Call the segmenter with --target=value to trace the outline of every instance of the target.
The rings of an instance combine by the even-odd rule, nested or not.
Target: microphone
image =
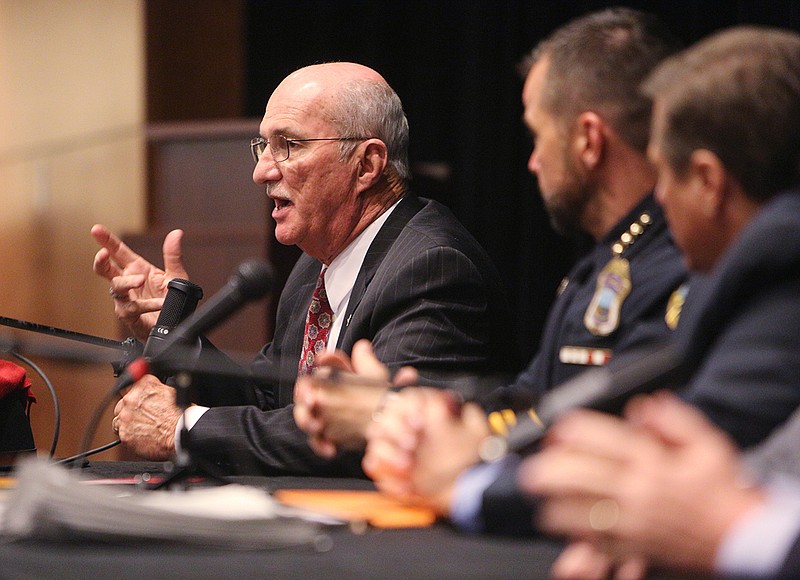
[[[508,452],[522,452],[538,443],[555,420],[569,410],[581,407],[608,412],[618,412],[625,402],[635,394],[651,392],[670,382],[682,380],[686,367],[682,348],[673,342],[652,349],[643,349],[619,359],[613,368],[605,367],[588,370],[543,395],[535,410],[541,422],[537,422],[527,414],[520,414],[516,425],[510,429],[506,439],[491,438],[482,449],[481,456],[486,461],[496,460]]]
[[[160,346],[160,352],[148,361],[142,357],[133,361],[121,375],[114,388],[117,392],[132,384],[149,372],[170,372],[170,350],[180,350],[177,346],[191,342],[220,323],[247,302],[262,297],[274,287],[274,272],[268,264],[259,260],[249,260],[240,264],[225,286],[210,298],[207,303],[174,328]]]
[[[168,283],[167,293],[156,323],[151,330],[141,355],[145,358],[151,360],[164,351],[170,332],[181,322],[194,312],[203,294],[202,287],[182,278],[175,278]],[[158,378],[163,381],[167,377],[163,375]]]

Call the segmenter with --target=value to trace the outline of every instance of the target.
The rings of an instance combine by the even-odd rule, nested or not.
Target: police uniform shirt
[[[647,195],[614,229],[574,266],[559,288],[559,294],[549,314],[538,354],[510,386],[499,389],[490,395],[484,405],[489,412],[510,407],[518,411],[526,408],[544,392],[592,366],[602,366],[626,350],[661,341],[668,337],[672,329],[667,323],[668,302],[678,303],[675,298],[686,279],[686,273],[680,253],[674,245],[663,214],[652,195]],[[672,311],[670,320],[673,325],[676,317]]]

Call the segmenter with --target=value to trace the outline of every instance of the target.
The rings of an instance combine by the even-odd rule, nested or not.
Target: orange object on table
[[[315,511],[350,521],[365,521],[374,527],[383,528],[403,528],[428,527],[436,521],[436,514],[428,508],[408,505],[375,491],[365,490],[325,490],[303,489],[280,489],[273,494],[277,500],[287,505]]]

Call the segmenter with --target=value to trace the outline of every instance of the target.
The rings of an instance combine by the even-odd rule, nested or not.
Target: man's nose
[[[268,147],[261,156],[254,169],[253,174],[253,181],[258,184],[262,184],[277,180],[281,178],[281,174],[278,163],[275,162]]]

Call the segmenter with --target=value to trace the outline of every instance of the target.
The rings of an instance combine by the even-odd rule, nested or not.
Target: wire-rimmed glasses
[[[290,148],[290,144],[302,142],[325,141],[359,141],[367,138],[361,137],[312,138],[291,139],[279,134],[274,134],[266,139],[258,137],[251,140],[250,145],[252,155],[255,162],[258,162],[268,146],[269,146],[274,162],[281,162],[289,159]]]

